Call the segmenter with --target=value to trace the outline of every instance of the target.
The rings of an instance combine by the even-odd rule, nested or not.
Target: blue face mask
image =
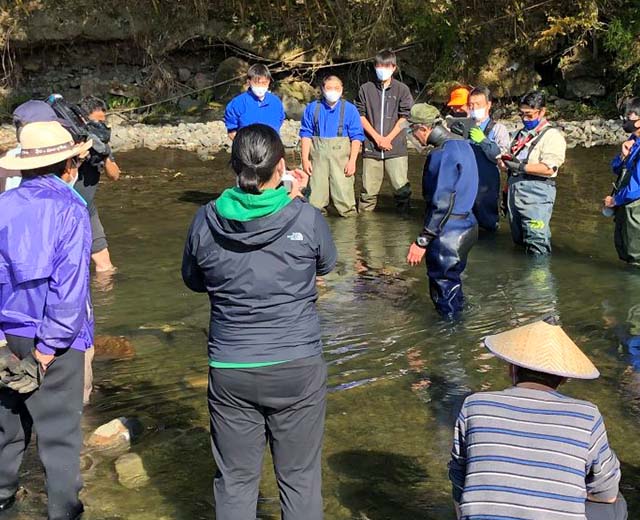
[[[533,130],[539,125],[540,121],[539,119],[534,119],[536,120],[524,120],[522,121],[525,129],[529,131]]]

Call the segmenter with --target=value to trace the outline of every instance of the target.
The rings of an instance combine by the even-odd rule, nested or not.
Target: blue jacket
[[[268,91],[262,101],[257,98],[250,89],[234,98],[226,106],[224,117],[224,122],[228,132],[233,132],[252,124],[259,123],[270,126],[279,132],[286,116],[283,105],[280,99],[275,95]]]
[[[426,208],[424,224],[424,233],[434,239],[439,236],[451,215],[463,215],[471,213],[478,192],[478,170],[474,153],[469,143],[463,140],[452,139],[447,141],[440,147],[434,150],[429,154],[425,163],[422,182],[423,190],[423,196],[426,202]]]
[[[72,348],[84,351],[93,344],[93,324],[89,285],[91,230],[88,211],[80,196],[55,175],[24,179],[19,187],[0,195],[0,300],[0,333],[36,339],[36,347],[41,353],[52,354],[58,349]]]
[[[311,138],[315,136],[326,138],[335,138],[337,135],[342,104],[345,104],[342,136],[347,137],[352,141],[364,141],[365,137],[363,128],[359,113],[354,104],[342,99],[331,108],[324,100],[311,102],[306,107],[301,123],[299,135],[302,138]],[[320,108],[318,116],[318,128],[316,128],[315,121],[315,112],[319,102]]]
[[[611,164],[612,169],[614,174],[619,176],[622,172],[625,165],[628,171],[629,179],[628,184],[619,191],[614,197],[616,206],[622,206],[640,199],[640,139],[632,136],[635,142],[628,156],[623,160],[619,155],[614,158]]]

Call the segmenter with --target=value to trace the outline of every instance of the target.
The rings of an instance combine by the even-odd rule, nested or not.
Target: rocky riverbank
[[[222,121],[216,121],[196,123],[181,123],[169,125],[123,124],[117,117],[112,117],[110,121],[112,128],[112,146],[115,152],[140,148],[156,149],[161,147],[180,149],[197,152],[203,159],[220,151],[228,150],[231,144]],[[626,137],[619,120],[588,120],[584,121],[560,121],[556,123],[565,133],[569,148],[578,146],[589,147],[604,145],[615,145],[621,143]],[[289,149],[295,149],[298,145],[299,121],[287,120],[282,127],[281,134],[285,146]],[[15,144],[15,134],[12,127],[6,125],[0,128],[0,148],[9,148]],[[519,122],[512,120],[504,120],[510,132],[514,132]]]

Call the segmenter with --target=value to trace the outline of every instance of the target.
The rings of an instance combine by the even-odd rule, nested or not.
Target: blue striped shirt
[[[619,462],[609,446],[603,420],[597,407],[591,403],[570,398],[556,392],[515,387],[499,392],[485,392],[473,394],[465,400],[456,423],[449,474],[453,487],[454,498],[460,505],[463,520],[585,520],[585,498],[589,493],[601,501],[617,497],[620,475]]]

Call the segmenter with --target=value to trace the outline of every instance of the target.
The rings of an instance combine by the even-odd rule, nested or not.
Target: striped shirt
[[[449,476],[453,486],[454,499],[461,505],[462,520],[584,520],[587,492],[600,500],[614,499],[617,495],[620,476],[619,461],[609,446],[603,419],[597,407],[591,403],[570,398],[556,392],[515,387],[499,392],[480,392],[466,398],[456,422]]]

